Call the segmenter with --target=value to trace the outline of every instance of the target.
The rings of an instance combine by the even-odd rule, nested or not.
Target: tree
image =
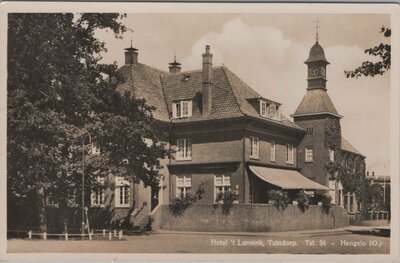
[[[390,69],[391,65],[391,45],[389,44],[380,43],[380,44],[372,48],[369,48],[364,51],[367,54],[374,56],[378,56],[380,60],[378,62],[364,61],[361,66],[353,70],[348,71],[344,71],[347,78],[357,78],[363,76],[369,76],[373,77],[377,75],[381,75]],[[391,29],[386,27],[382,26],[380,33],[382,33],[385,37],[389,38],[391,35]]]
[[[38,208],[40,231],[46,231],[46,196],[53,196],[62,208],[78,197],[76,189],[81,189],[82,167],[82,151],[89,152],[88,132],[94,141],[100,145],[102,155],[93,155],[85,154],[85,193],[88,194],[95,183],[95,177],[107,175],[111,172],[118,176],[123,176],[134,181],[143,180],[146,185],[153,185],[158,183],[157,171],[160,167],[159,159],[165,157],[167,152],[160,140],[163,136],[161,125],[152,118],[154,108],[147,105],[145,101],[133,98],[129,93],[121,94],[116,91],[117,84],[109,79],[124,80],[118,72],[116,64],[106,65],[100,63],[101,53],[107,51],[105,43],[96,37],[95,32],[99,30],[111,30],[118,38],[127,30],[120,21],[125,15],[113,14],[94,14],[48,13],[26,14],[9,14],[8,35],[8,74],[7,173],[7,180],[8,207],[17,207],[10,204],[32,196],[31,206]],[[143,136],[151,140],[151,146],[145,143]],[[11,216],[15,213],[9,210]]]

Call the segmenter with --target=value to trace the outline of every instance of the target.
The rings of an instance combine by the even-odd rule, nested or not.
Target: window
[[[286,158],[286,163],[291,164],[295,163],[294,162],[294,150],[293,145],[289,144],[287,144],[287,149],[286,153],[287,151]]]
[[[268,108],[268,118],[275,119],[277,118],[277,110],[276,105],[272,104],[270,104]]]
[[[260,101],[260,115],[264,117],[267,117],[267,103],[265,101],[261,100]]]
[[[335,158],[335,154],[334,149],[330,148],[328,148],[328,153],[330,162],[334,162]]]
[[[192,145],[191,140],[192,139],[178,139],[177,141],[177,145],[176,160],[191,160]]]
[[[215,191],[214,192],[214,200],[216,200],[218,194],[221,193],[229,192],[231,189],[231,179],[230,175],[218,174],[220,175],[215,175],[214,180]]]
[[[177,176],[176,179],[176,197],[181,198],[186,197],[191,191],[191,177],[189,176]]]
[[[172,113],[172,117],[175,118],[181,118],[188,117],[192,116],[192,101],[181,101],[179,102],[173,103]]]
[[[251,136],[250,139],[250,145],[251,143],[250,150],[250,158],[257,159],[259,158],[259,139],[260,138]]]
[[[116,178],[115,197],[115,206],[118,207],[129,207],[130,203],[130,183],[122,178],[123,177],[118,177]]]
[[[92,188],[91,197],[91,206],[104,206],[105,202],[105,197],[104,182],[104,178],[98,178],[97,182],[101,185],[97,185],[93,190]]]
[[[273,139],[271,142],[271,147],[270,152],[271,150],[270,154],[271,158],[269,159],[273,162],[275,162],[276,146],[275,142]]]
[[[305,147],[305,162],[313,162],[313,147]]]

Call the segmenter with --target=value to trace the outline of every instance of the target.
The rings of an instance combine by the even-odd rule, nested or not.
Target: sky
[[[341,121],[342,135],[366,157],[367,169],[381,175],[390,175],[390,71],[382,76],[347,79],[343,72],[355,68],[367,59],[374,61],[377,59],[364,53],[365,49],[390,40],[379,33],[381,25],[390,26],[390,19],[389,15],[350,14],[346,15],[328,14],[315,15],[287,14],[172,14],[129,14],[122,22],[128,27],[134,29],[133,35],[129,32],[125,33],[122,39],[117,39],[109,32],[98,32],[98,36],[105,41],[108,51],[103,54],[103,62],[110,63],[117,62],[120,67],[124,62],[124,48],[128,47],[132,38],[134,47],[139,49],[139,62],[167,71],[169,62],[173,61],[174,53],[182,66],[182,71],[197,69],[201,69],[205,45],[210,45],[213,55],[213,66],[225,65],[263,97],[282,103],[282,113],[288,117],[295,111],[306,91],[307,83],[306,79],[307,68],[304,63],[311,47],[315,42],[317,16],[319,23],[319,43],[324,48],[326,57],[330,64],[327,69],[327,83],[328,93],[339,113],[344,116]]]

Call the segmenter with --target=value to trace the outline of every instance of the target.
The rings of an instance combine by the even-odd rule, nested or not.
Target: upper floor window
[[[295,163],[294,162],[294,149],[293,145],[289,144],[287,144],[286,157],[286,163],[291,164]]]
[[[335,160],[335,152],[333,148],[328,148],[328,153],[330,162],[334,162]]]
[[[176,196],[182,198],[187,196],[191,191],[191,177],[189,176],[177,176],[176,179]]]
[[[260,100],[260,116],[268,118],[278,120],[280,119],[279,109],[278,106],[272,103],[267,103],[266,101]]]
[[[214,200],[216,200],[218,194],[221,193],[229,192],[231,189],[231,176],[229,175],[219,174],[214,176],[214,185],[215,189],[214,194]]]
[[[313,162],[313,147],[305,147],[305,162]]]
[[[94,206],[104,206],[105,202],[105,195],[104,182],[104,178],[98,178],[98,181],[99,185],[96,186],[91,192],[91,205]]]
[[[276,145],[274,140],[272,140],[271,143],[270,156],[270,160],[273,162],[275,162],[276,149]]]
[[[129,207],[130,205],[130,184],[128,181],[121,177],[116,177],[115,190],[115,206],[118,207]]]
[[[192,146],[191,139],[178,139],[177,141],[177,145],[176,160],[191,160],[192,154],[191,156],[192,150]]]
[[[172,117],[175,118],[181,118],[188,117],[192,116],[192,101],[179,101],[181,102],[177,102],[173,103],[172,112]]]
[[[260,138],[251,136],[250,139],[250,158],[257,159],[259,158],[259,139]]]

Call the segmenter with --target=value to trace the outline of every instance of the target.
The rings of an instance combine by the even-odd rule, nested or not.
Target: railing
[[[88,233],[83,234],[63,233],[49,233],[45,232],[41,233],[37,232],[33,232],[31,229],[27,234],[28,238],[31,239],[36,236],[37,237],[42,238],[46,240],[50,237],[57,237],[65,239],[67,241],[72,237],[79,237],[82,239],[84,239],[88,237],[88,240],[93,240],[93,237],[101,237],[108,238],[108,240],[113,240],[113,237],[117,239],[117,230],[108,230],[104,229],[100,230],[93,230],[92,228],[92,231]],[[123,231],[119,229],[118,234],[118,238],[120,241],[123,237]],[[96,232],[101,232],[98,234],[94,233]],[[106,234],[108,231],[108,235]]]
[[[361,211],[361,216],[362,220],[390,220],[390,212],[386,211],[363,211],[362,213]]]

